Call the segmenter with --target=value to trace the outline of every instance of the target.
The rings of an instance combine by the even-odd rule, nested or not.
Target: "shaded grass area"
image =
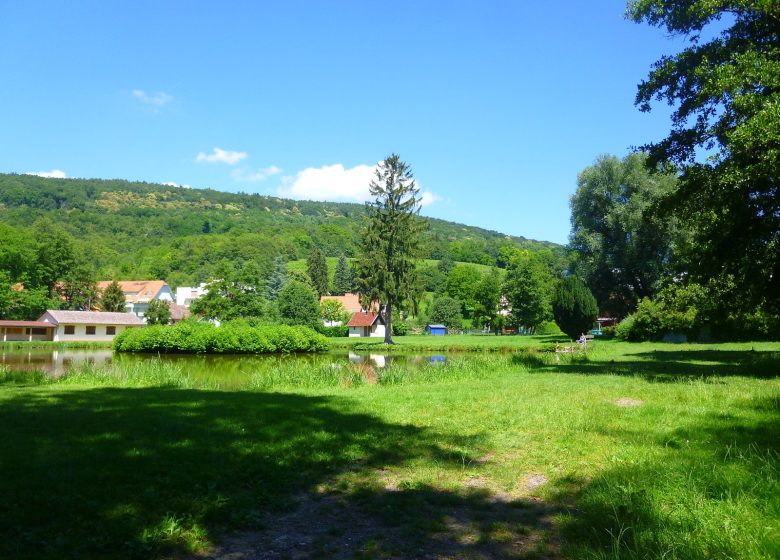
[[[62,349],[66,348],[77,349],[103,349],[112,347],[112,341],[71,341],[67,342],[43,341],[7,341],[5,342],[0,342],[0,350],[37,349]]]
[[[414,371],[399,365],[382,370],[355,363],[338,368],[281,364],[270,372],[249,372],[241,390],[216,390],[218,383],[195,378],[173,364],[134,365],[121,372],[85,367],[58,381],[5,372],[0,378],[0,496],[0,558],[142,558],[202,554],[215,558],[241,558],[242,551],[302,557],[383,558],[776,558],[780,551],[780,345],[652,345],[599,342],[581,354],[557,356],[542,347],[492,354],[468,354]]]

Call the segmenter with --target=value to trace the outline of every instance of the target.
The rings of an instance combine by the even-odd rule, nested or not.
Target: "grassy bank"
[[[393,336],[394,345],[385,345],[382,338],[347,337],[333,338],[329,339],[333,348],[376,350],[395,352],[424,351],[443,351],[482,352],[493,351],[504,352],[536,346],[549,346],[558,342],[562,343],[570,341],[567,337],[555,336],[513,336],[477,335],[453,335],[441,336],[419,335]]]
[[[694,345],[595,343],[586,355],[558,355],[535,351],[466,355],[414,370],[392,366],[384,370],[363,364],[309,367],[281,364],[270,372],[251,372],[240,390],[219,390],[219,385],[191,378],[184,367],[158,362],[117,370],[84,367],[57,381],[5,372],[0,378],[0,558],[142,558],[172,556],[207,550],[226,532],[252,530],[254,537],[235,537],[223,552],[246,544],[269,553],[327,557],[393,557],[746,558],[776,558],[780,548],[780,344]]]

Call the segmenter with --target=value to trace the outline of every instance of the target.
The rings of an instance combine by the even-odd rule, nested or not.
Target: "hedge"
[[[305,326],[267,325],[252,326],[243,321],[229,322],[218,327],[213,324],[193,321],[184,321],[171,326],[158,325],[127,329],[114,338],[114,350],[122,352],[197,353],[247,353],[251,354],[270,353],[315,352],[328,351],[330,344],[326,337]]]

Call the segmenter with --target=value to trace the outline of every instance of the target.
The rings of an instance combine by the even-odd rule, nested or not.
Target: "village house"
[[[13,341],[111,341],[118,334],[127,328],[142,326],[144,322],[133,313],[124,313],[48,310],[36,321],[0,321],[0,341],[4,342]]]
[[[145,281],[117,281],[125,297],[127,311],[134,314],[139,318],[143,319],[148,309],[149,303],[154,300],[160,300],[171,302],[174,300],[171,290],[167,283],[161,280],[149,280]],[[96,284],[101,293],[112,281],[101,281]]]
[[[185,307],[189,309],[190,305],[193,301],[202,297],[208,293],[207,284],[202,282],[199,286],[193,287],[177,287],[176,292],[176,304]]]
[[[354,314],[348,323],[349,330],[348,337],[385,337],[385,325],[384,321],[379,313],[362,311]]]
[[[371,304],[369,309],[365,309],[361,304],[360,299],[360,295],[356,293],[347,293],[342,296],[326,295],[320,297],[320,302],[321,304],[326,301],[336,301],[341,303],[347,313],[351,316],[353,316],[357,313],[368,311],[377,311],[379,302],[375,300]],[[325,326],[341,326],[341,321],[331,321],[323,320]]]

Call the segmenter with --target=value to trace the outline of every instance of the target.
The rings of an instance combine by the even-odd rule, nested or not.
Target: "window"
[[[95,335],[96,333],[96,326],[86,326],[86,335]]]
[[[44,328],[32,328],[32,334],[35,335],[44,335],[48,334],[48,329]]]
[[[75,326],[73,325],[66,325],[64,328],[64,334],[67,335],[71,335],[75,334]]]
[[[115,335],[116,333],[116,327],[114,326],[107,326],[106,329],[106,335]]]

